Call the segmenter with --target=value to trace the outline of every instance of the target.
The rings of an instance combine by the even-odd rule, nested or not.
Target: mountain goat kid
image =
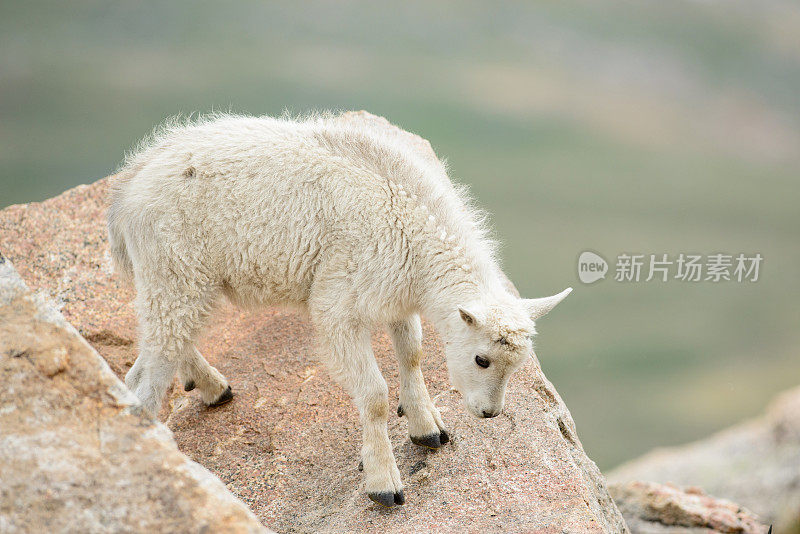
[[[202,119],[192,124],[166,126],[127,161],[113,184],[108,226],[112,256],[118,272],[133,278],[137,290],[136,305],[140,328],[139,355],[124,381],[154,415],[176,372],[187,391],[196,387],[209,406],[232,399],[230,383],[194,348],[194,341],[221,294],[240,306],[288,304],[306,310],[316,330],[323,361],[332,376],[349,392],[358,408],[363,427],[362,463],[368,497],[385,506],[404,503],[403,487],[387,432],[388,390],[371,349],[371,331],[388,325],[400,365],[400,413],[407,417],[412,442],[435,449],[450,441],[444,424],[426,389],[420,368],[422,331],[419,314],[427,316],[443,337],[451,384],[461,392],[467,411],[482,419],[500,414],[509,377],[531,357],[534,320],[549,311],[571,291],[540,299],[521,299],[509,293],[494,255],[494,246],[463,191],[453,187],[440,161],[426,157],[388,133],[367,124],[353,124],[331,115],[298,120],[225,115]]]

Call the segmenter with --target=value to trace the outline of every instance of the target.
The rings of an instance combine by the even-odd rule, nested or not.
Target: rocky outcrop
[[[699,486],[711,495],[729,499],[746,507],[756,513],[763,522],[774,525],[775,533],[800,533],[800,387],[780,395],[770,406],[761,418],[741,424],[698,442],[680,447],[656,450],[615,470],[609,477],[613,481],[649,480],[661,482],[670,482],[683,486]]]
[[[752,513],[729,501],[708,496],[698,488],[689,488],[683,490],[674,486],[648,482],[635,482],[610,484],[609,489],[633,534],[765,534],[768,530]]]
[[[335,385],[314,357],[310,326],[300,315],[277,308],[248,313],[225,304],[210,322],[198,349],[230,379],[236,395],[232,403],[212,410],[203,406],[197,395],[173,388],[161,414],[181,450],[219,476],[232,492],[244,500],[264,523],[279,531],[455,532],[532,531],[547,533],[627,532],[624,521],[608,493],[602,475],[583,450],[567,407],[534,363],[514,376],[509,386],[505,414],[491,420],[477,420],[465,414],[457,394],[449,389],[441,342],[429,326],[425,324],[425,372],[430,390],[452,434],[452,443],[435,452],[411,444],[404,419],[391,419],[389,431],[406,489],[406,506],[385,510],[366,499],[358,470],[360,433],[357,412],[345,392]],[[0,212],[0,234],[4,250],[30,285],[59,304],[63,314],[106,359],[120,378],[132,364],[136,354],[133,292],[111,272],[105,230],[106,180],[79,187],[43,203],[14,206]],[[373,348],[390,386],[392,401],[397,402],[398,371],[387,335],[375,335]],[[436,157],[426,141],[394,128],[387,121],[362,112],[343,116],[345,121],[367,121],[392,131],[426,158]]]
[[[54,309],[28,290],[9,262],[0,256],[0,384],[0,504],[0,532],[267,532],[250,510],[229,492],[217,477],[179,452],[168,428],[140,414],[138,400],[128,391],[103,360]]]

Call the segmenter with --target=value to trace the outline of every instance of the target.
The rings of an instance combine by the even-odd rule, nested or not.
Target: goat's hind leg
[[[126,376],[126,384],[142,402],[144,407],[154,415],[158,413],[163,398],[177,370],[186,380],[195,380],[201,391],[210,404],[226,402],[232,395],[225,379],[199,355],[194,348],[193,341],[208,315],[217,293],[216,289],[208,286],[200,287],[188,281],[160,277],[152,273],[148,276],[138,272],[137,281],[137,308],[140,325],[140,353],[134,365]]]
[[[164,354],[150,345],[143,345],[140,349],[140,353],[134,365],[128,373],[125,380],[126,384],[136,395],[140,400],[144,408],[153,416],[157,416],[160,409],[162,400],[172,381],[175,372],[176,364]]]
[[[227,380],[217,369],[210,365],[194,346],[189,346],[185,352],[178,366],[178,374],[186,392],[198,388],[203,402],[210,406],[219,406],[232,400],[233,394],[230,386]]]

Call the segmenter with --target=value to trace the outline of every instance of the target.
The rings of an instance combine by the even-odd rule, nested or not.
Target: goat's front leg
[[[419,315],[415,314],[404,321],[393,324],[389,327],[399,364],[401,384],[398,415],[408,417],[410,439],[413,443],[433,449],[438,448],[449,441],[449,435],[444,425],[440,414],[430,398],[420,367],[422,330]]]
[[[400,505],[405,503],[402,483],[393,453],[387,430],[387,423],[389,410],[387,385],[378,367],[371,349],[370,332],[362,327],[350,325],[343,326],[322,334],[322,342],[326,350],[323,357],[331,374],[352,396],[359,410],[363,430],[362,463],[366,486],[366,491],[370,499],[384,506]]]

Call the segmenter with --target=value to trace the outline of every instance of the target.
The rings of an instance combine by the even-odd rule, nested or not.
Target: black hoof
[[[411,441],[416,444],[422,446],[432,449],[439,449],[442,445],[440,434],[432,434],[427,436],[417,437],[411,436]]]
[[[194,390],[196,386],[195,387],[195,382],[190,380],[184,386],[184,390],[187,392]]]
[[[443,445],[449,442],[450,438],[448,432],[445,430],[441,430],[440,435],[440,443]]]
[[[397,493],[390,492],[368,493],[368,497],[373,501],[385,507],[391,507],[396,504],[402,506],[405,502],[404,494],[402,490]]]
[[[210,404],[211,408],[225,404],[229,402],[233,399],[233,395],[232,390],[229,385],[227,388],[216,401]]]
[[[404,415],[404,411],[402,405],[399,405],[397,409],[397,413],[398,417],[402,417]]]

